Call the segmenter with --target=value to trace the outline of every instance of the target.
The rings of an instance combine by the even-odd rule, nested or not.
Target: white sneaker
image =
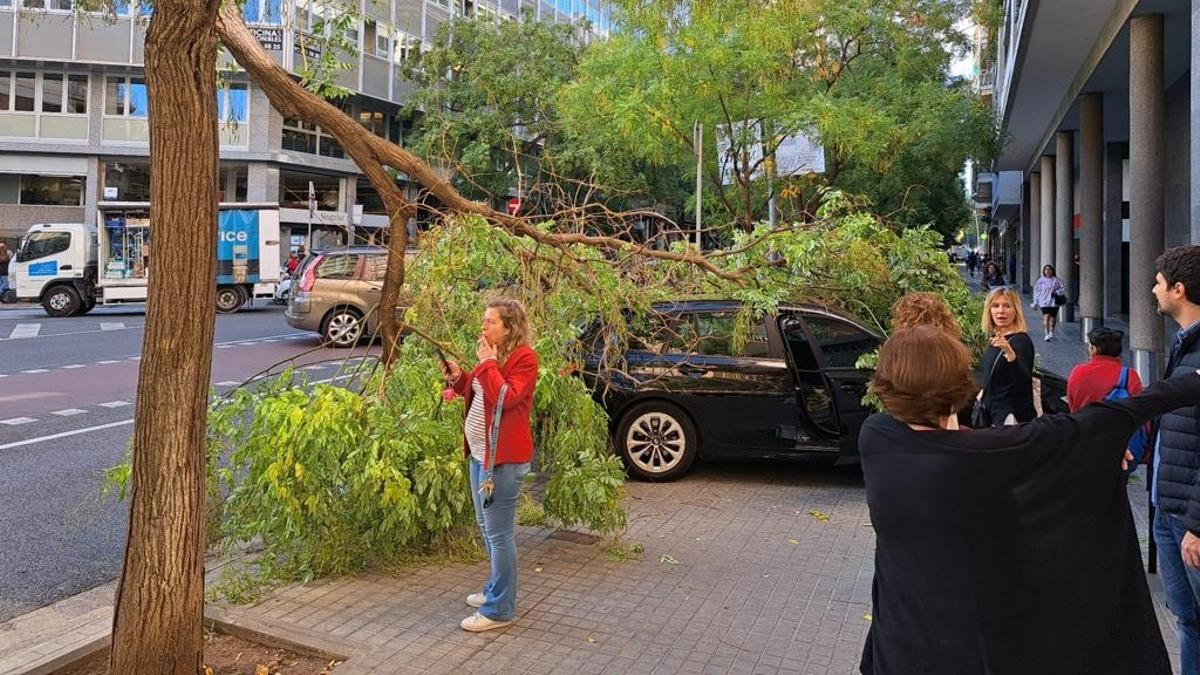
[[[505,627],[512,624],[513,620],[501,621],[496,621],[486,617],[477,612],[461,621],[460,626],[463,630],[471,632],[480,632]]]
[[[474,608],[482,607],[486,602],[486,596],[482,593],[472,593],[467,596],[466,600],[466,604]]]
[[[1048,332],[1047,332],[1044,337],[1044,341],[1048,342],[1052,339],[1052,334]]]

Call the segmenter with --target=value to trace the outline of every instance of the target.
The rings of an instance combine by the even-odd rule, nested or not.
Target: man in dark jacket
[[[1167,604],[1177,618],[1182,675],[1200,675],[1200,407],[1188,407],[1161,416],[1157,436],[1151,499],[1157,508],[1153,528]],[[1160,313],[1171,317],[1181,328],[1171,342],[1165,374],[1168,379],[1195,372],[1200,366],[1200,246],[1190,245],[1168,249],[1156,262],[1156,283],[1153,289]]]

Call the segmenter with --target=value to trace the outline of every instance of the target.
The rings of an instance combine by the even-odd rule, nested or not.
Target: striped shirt
[[[465,433],[467,442],[473,458],[483,464],[485,458],[485,453],[487,433],[486,429],[484,392],[478,378],[472,380],[473,399],[465,420]]]

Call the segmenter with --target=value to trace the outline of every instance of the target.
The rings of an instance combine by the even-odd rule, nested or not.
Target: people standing
[[[983,385],[979,395],[991,421],[986,422],[992,426],[1032,421],[1037,415],[1033,399],[1034,346],[1027,333],[1027,325],[1021,309],[1021,302],[1015,291],[1005,286],[991,291],[986,298],[981,324],[983,332],[989,336],[989,345],[982,359]]]
[[[5,243],[0,242],[0,298],[2,298],[9,288],[9,283],[8,279],[11,256]]]
[[[1054,339],[1057,325],[1058,309],[1061,304],[1065,304],[1066,294],[1065,287],[1060,279],[1056,275],[1056,269],[1051,265],[1045,265],[1042,270],[1042,275],[1034,285],[1033,294],[1033,305],[1041,311],[1043,320],[1044,332],[1044,341],[1050,341]]]
[[[966,263],[970,276],[974,278],[979,261],[978,253],[974,250],[970,250],[967,255],[966,259]]]
[[[471,372],[464,372],[455,361],[446,361],[443,367],[455,393],[465,398],[467,414],[464,425],[471,487],[476,516],[491,564],[490,576],[481,593],[469,593],[465,602],[478,610],[459,624],[465,631],[478,632],[507,626],[515,619],[517,605],[517,553],[514,530],[516,506],[522,480],[529,471],[534,452],[531,415],[538,372],[538,358],[531,345],[532,335],[526,312],[518,300],[499,298],[489,302],[484,312],[476,353],[479,362]]]
[[[1093,402],[1105,400],[1118,384],[1124,371],[1126,379],[1125,387],[1129,395],[1136,395],[1142,391],[1143,386],[1137,371],[1126,367],[1121,359],[1124,332],[1101,326],[1090,330],[1087,336],[1089,360],[1074,367],[1068,377],[1067,390],[1068,408],[1074,412]]]
[[[289,276],[295,275],[296,270],[299,266],[300,262],[296,252],[292,250],[286,263],[286,271]]]
[[[1169,674],[1171,669],[1141,561],[1137,535],[1121,470],[1126,438],[1156,414],[1200,402],[1200,375],[1188,374],[1151,386],[1141,396],[1093,404],[1074,414],[1050,415],[1017,427],[957,431],[954,413],[969,399],[972,388],[968,351],[960,342],[934,326],[896,331],[882,347],[870,388],[887,410],[865,420],[858,439],[868,506],[876,539],[871,620],[859,670],[866,675],[902,673]]]
[[[947,304],[938,295],[928,292],[910,292],[903,296],[893,305],[890,326],[893,331],[925,325],[933,326],[942,330],[956,339],[961,340],[962,332],[958,322]]]
[[[1156,506],[1152,533],[1158,550],[1162,582],[1168,606],[1176,616],[1182,675],[1200,674],[1200,507],[1200,407],[1190,407],[1165,414],[1160,418],[1154,456],[1151,502]],[[1171,317],[1180,327],[1170,346],[1165,373],[1168,382],[1188,378],[1200,365],[1200,246],[1189,245],[1169,249],[1156,260],[1156,282],[1153,289],[1159,313]]]
[[[988,262],[984,268],[984,273],[981,282],[981,289],[985,291],[989,291],[993,289],[1006,286],[1006,282],[1003,274],[999,266],[993,262]]]

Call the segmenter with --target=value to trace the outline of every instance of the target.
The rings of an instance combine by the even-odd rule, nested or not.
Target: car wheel
[[[76,289],[69,285],[59,285],[50,289],[43,298],[42,305],[46,313],[52,317],[67,317],[76,314],[82,305],[82,301]]]
[[[335,347],[344,348],[354,346],[360,340],[363,330],[362,314],[354,308],[336,308],[325,320],[321,331],[324,342]]]
[[[245,302],[245,295],[239,287],[235,286],[222,286],[217,289],[216,300],[216,311],[224,314],[236,312]]]
[[[630,475],[642,480],[655,481],[667,481],[676,479],[686,473],[697,455],[699,438],[694,425],[688,416],[677,406],[663,401],[648,401],[634,406],[622,416],[617,428],[616,441],[618,449]]]

